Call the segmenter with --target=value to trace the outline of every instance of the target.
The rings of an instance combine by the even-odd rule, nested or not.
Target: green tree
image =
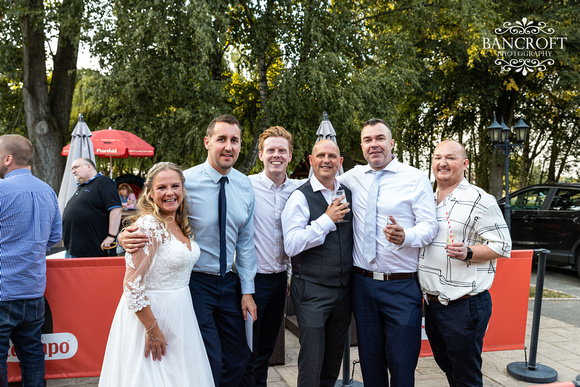
[[[0,68],[0,74],[12,73],[11,82],[22,82],[22,92],[23,110],[26,121],[28,137],[33,144],[35,152],[33,163],[33,172],[47,183],[57,191],[64,167],[64,160],[59,154],[69,130],[68,126],[75,83],[77,55],[81,26],[81,17],[84,9],[83,0],[64,0],[59,3],[46,3],[41,0],[16,0],[2,3],[0,7],[0,17],[6,22],[1,33],[3,53],[9,51],[13,54]],[[52,57],[53,68],[49,83],[49,75],[46,65],[47,55],[44,48],[51,37],[58,40],[56,52]],[[20,74],[16,75],[18,69]]]

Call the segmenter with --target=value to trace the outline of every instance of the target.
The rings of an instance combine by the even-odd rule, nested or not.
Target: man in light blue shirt
[[[244,319],[256,318],[256,306],[252,297],[257,266],[254,244],[254,195],[249,178],[233,168],[241,149],[241,132],[239,122],[232,115],[223,115],[213,120],[208,127],[204,143],[209,155],[206,162],[185,171],[185,188],[191,200],[190,221],[202,254],[193,269],[190,286],[194,307],[212,370],[216,386],[238,386],[250,357],[250,350],[246,342]],[[225,253],[228,259],[222,276],[220,264],[220,233],[219,210],[220,182],[225,176],[225,198],[227,203],[225,221]],[[142,246],[144,235],[123,233],[118,239],[128,253],[134,248]],[[129,227],[128,231],[136,230]]]
[[[33,149],[31,143],[24,137],[17,135],[0,135],[0,179],[0,221],[0,321],[0,385],[7,386],[7,357],[10,338],[14,344],[20,363],[23,385],[36,386],[44,386],[44,353],[41,338],[41,329],[44,322],[46,275],[46,252],[54,245],[60,241],[62,231],[61,226],[61,217],[55,192],[46,184],[32,175],[30,169],[30,162],[33,157]]]

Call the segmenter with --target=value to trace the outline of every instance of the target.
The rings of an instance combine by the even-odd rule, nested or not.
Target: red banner
[[[533,255],[533,250],[516,250],[511,252],[511,259],[501,258],[497,260],[496,275],[490,291],[493,306],[491,317],[484,341],[483,351],[494,351],[523,349],[524,347],[528,307],[531,266]],[[423,328],[423,338],[421,352],[421,356],[428,356],[433,355]]]
[[[48,305],[46,326],[52,325],[52,333],[43,333],[43,339],[45,350],[46,378],[51,379],[99,376],[109,331],[115,311],[122,293],[122,285],[125,269],[125,259],[121,257],[117,258],[47,259],[47,286],[45,294]],[[8,369],[10,382],[20,380],[20,370],[16,356],[12,356],[14,349],[10,346]]]
[[[122,284],[125,268],[125,259],[121,258],[47,259],[47,288],[45,294],[50,312],[47,310],[47,327],[52,326],[52,333],[43,333],[46,364],[46,379],[99,376],[111,323],[122,292]],[[491,291],[493,306],[493,311],[488,331],[484,341],[484,351],[522,349],[524,345],[528,303],[531,262],[533,251],[512,251],[512,259],[498,259],[496,277]],[[20,380],[20,371],[12,345],[9,351],[8,364],[9,382]],[[421,356],[430,355],[430,347],[424,335]]]

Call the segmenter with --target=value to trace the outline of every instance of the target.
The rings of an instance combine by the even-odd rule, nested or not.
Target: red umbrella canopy
[[[94,154],[103,158],[110,157],[115,158],[140,157],[152,157],[154,154],[154,147],[149,144],[136,135],[127,131],[110,129],[105,130],[93,131],[91,139],[93,143],[94,150]],[[61,153],[64,157],[68,155],[70,144],[63,148]]]

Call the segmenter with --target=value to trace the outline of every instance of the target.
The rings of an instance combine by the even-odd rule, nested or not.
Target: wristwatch
[[[467,249],[467,253],[466,258],[462,261],[466,262],[471,260],[473,256],[473,252],[468,246]]]
[[[116,235],[108,234],[108,237],[110,237],[114,239],[116,239],[117,236]]]

